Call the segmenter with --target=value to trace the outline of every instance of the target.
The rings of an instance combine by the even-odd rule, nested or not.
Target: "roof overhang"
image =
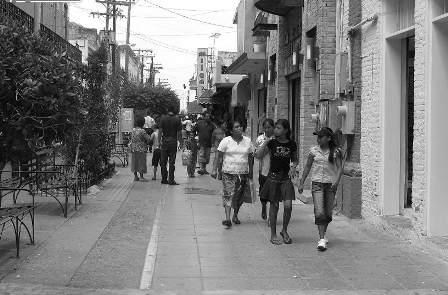
[[[239,105],[246,104],[250,99],[250,79],[246,78],[244,78],[233,86],[232,90],[231,107],[235,107]]]
[[[197,101],[198,105],[204,106],[207,105],[218,104],[222,103],[222,99],[219,97],[213,96],[217,93],[213,90],[209,89],[210,90],[207,90],[199,97]]]
[[[239,56],[228,68],[228,73],[235,74],[244,74],[255,73],[264,71],[266,64],[266,52],[250,52],[248,53],[244,53]]]
[[[270,35],[270,31],[273,30],[277,30],[278,26],[277,24],[271,24],[261,23],[257,23],[252,30],[253,32],[253,36],[262,36],[269,37]]]
[[[304,5],[304,1],[302,0],[259,0],[255,2],[255,7],[262,11],[267,12],[271,14],[282,16],[286,15],[295,8],[298,7],[303,7]]]

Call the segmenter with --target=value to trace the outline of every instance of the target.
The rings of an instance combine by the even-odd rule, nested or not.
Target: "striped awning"
[[[192,101],[194,102],[189,102],[187,108],[188,115],[189,114],[199,114],[203,113],[203,107],[200,105],[199,105],[197,100]]]
[[[217,93],[213,90],[209,89],[210,90],[206,90],[198,99],[198,104],[203,106],[207,105],[218,104],[222,103],[222,99],[219,97],[214,96],[215,93]]]

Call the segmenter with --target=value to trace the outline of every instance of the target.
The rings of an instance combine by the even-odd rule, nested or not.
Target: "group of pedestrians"
[[[131,139],[132,161],[131,168],[137,181],[147,181],[143,176],[146,171],[146,145],[151,144],[155,147],[152,163],[154,167],[154,180],[156,179],[157,167],[160,163],[162,175],[161,184],[178,185],[174,178],[176,156],[178,149],[178,137],[183,129],[186,134],[184,147],[192,152],[192,160],[187,167],[188,177],[195,177],[196,158],[201,168],[196,172],[201,175],[209,174],[206,168],[210,161],[211,150],[215,148],[215,156],[210,177],[222,180],[223,188],[223,205],[226,217],[221,223],[228,228],[235,224],[241,224],[238,216],[242,203],[252,203],[251,188],[255,158],[259,160],[259,195],[261,203],[261,218],[268,221],[271,233],[270,242],[275,245],[293,243],[288,231],[292,210],[292,202],[295,198],[294,186],[291,180],[297,176],[298,158],[297,154],[298,148],[297,144],[291,137],[292,130],[288,120],[280,119],[274,123],[273,119],[266,118],[263,123],[264,133],[258,137],[254,145],[249,137],[244,136],[244,126],[237,121],[211,123],[211,114],[204,113],[203,118],[195,124],[183,127],[180,118],[175,115],[174,109],[170,108],[168,114],[160,119],[159,124],[152,125],[151,136],[144,130],[145,118],[138,118]],[[335,196],[342,174],[342,154],[335,142],[335,136],[331,128],[325,127],[313,134],[317,135],[317,144],[310,149],[309,154],[298,189],[298,193],[303,193],[305,181],[311,171],[312,192],[314,203],[315,223],[318,229],[319,237],[317,249],[321,251],[326,250],[328,241],[326,233],[329,224],[332,220],[332,213]],[[283,216],[282,229],[277,236],[277,219],[280,203],[283,203]],[[269,202],[269,213],[266,207]]]
[[[253,178],[254,157],[260,161],[259,178],[259,196],[262,204],[261,213],[262,219],[268,219],[267,203],[269,203],[269,217],[268,222],[271,232],[270,242],[275,245],[286,244],[291,244],[292,240],[288,232],[288,228],[292,212],[292,202],[295,198],[294,186],[291,180],[297,176],[298,158],[297,154],[298,148],[297,143],[291,139],[291,128],[288,120],[281,119],[274,123],[273,119],[265,119],[263,123],[264,133],[258,137],[254,146],[249,138],[243,135],[243,126],[238,122],[227,122],[227,136],[220,143],[217,149],[211,176],[215,178],[221,176],[224,190],[223,201],[226,219],[221,223],[229,229],[233,224],[241,224],[238,214],[243,203],[252,201],[250,182]],[[299,193],[303,193],[304,184],[312,168],[312,192],[314,203],[315,223],[318,227],[319,237],[317,249],[324,252],[327,248],[328,240],[326,236],[327,227],[332,220],[332,213],[335,194],[342,175],[342,153],[336,146],[333,132],[330,128],[326,127],[315,133],[317,137],[317,145],[312,147],[298,188]],[[277,233],[277,217],[281,201],[283,205],[283,221],[279,239]],[[231,213],[233,208],[233,217]]]

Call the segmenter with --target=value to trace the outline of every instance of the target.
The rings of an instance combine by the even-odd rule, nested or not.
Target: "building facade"
[[[96,50],[100,47],[100,39],[97,30],[93,28],[86,28],[76,23],[70,22],[69,25],[69,42],[73,45],[77,47],[82,53],[82,62],[87,65],[87,59],[90,53],[94,52]]]
[[[247,73],[250,80],[250,96],[247,105],[251,113],[250,126],[254,129],[258,122],[258,131],[252,133],[252,137],[260,131],[261,113],[272,119],[287,118],[291,122],[294,136],[299,146],[299,172],[303,171],[310,147],[315,144],[316,139],[312,132],[327,125],[337,132],[337,138],[345,157],[344,173],[338,192],[338,202],[343,214],[351,218],[365,217],[373,220],[385,216],[403,216],[411,221],[417,233],[430,236],[448,236],[448,215],[442,211],[448,204],[448,198],[444,197],[443,187],[444,168],[448,163],[448,154],[443,151],[447,139],[439,135],[444,127],[444,112],[448,102],[445,98],[448,88],[447,60],[445,56],[448,51],[448,0],[311,0],[307,1],[293,0],[284,1],[268,0],[248,1],[242,0],[237,13],[239,58],[229,67],[229,71]],[[241,6],[245,9],[245,17],[254,20],[251,37],[241,25]],[[256,60],[256,51],[263,47],[263,37],[265,41],[265,55]],[[260,63],[262,58],[265,64],[263,68],[253,66]],[[252,42],[253,49],[247,49],[247,42]],[[246,45],[246,52],[239,52]],[[250,25],[247,19],[242,24]]]

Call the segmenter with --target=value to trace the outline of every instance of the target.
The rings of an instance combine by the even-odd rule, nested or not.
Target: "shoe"
[[[196,172],[200,175],[204,175],[205,174],[204,171],[206,171],[201,169]]]
[[[229,220],[223,220],[222,223],[222,225],[227,226],[225,227],[230,228],[232,226],[232,222]]]
[[[241,224],[241,221],[237,218],[239,217],[233,217],[232,220],[233,223],[237,224]]]
[[[204,170],[203,169],[203,174],[206,175],[210,174],[209,173],[208,171]]]
[[[195,178],[195,175],[191,174],[190,173],[189,178]]]
[[[319,250],[317,251],[323,251],[327,250],[326,242],[325,239],[320,239],[318,243],[317,249]]]
[[[328,238],[327,240],[326,236],[324,236],[324,239],[327,245],[329,243]]]
[[[162,180],[161,183],[162,184],[169,184],[168,181],[166,181]]]
[[[152,180],[156,180],[156,177],[153,177]]]
[[[167,183],[170,185],[178,185],[180,184],[174,181]]]

